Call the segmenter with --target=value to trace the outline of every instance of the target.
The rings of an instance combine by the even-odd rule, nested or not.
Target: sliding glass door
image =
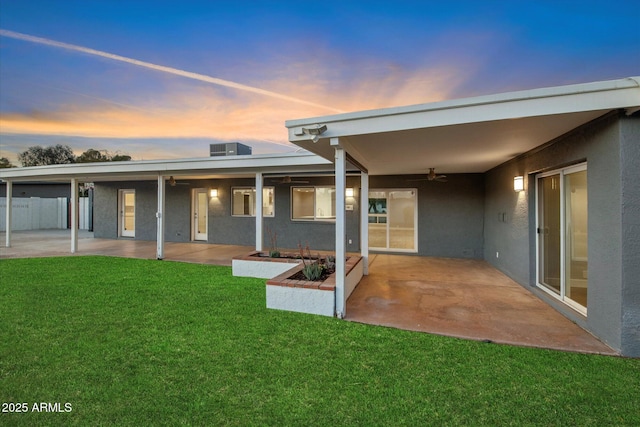
[[[397,252],[417,252],[417,202],[415,189],[403,189],[401,190],[373,190],[369,192],[369,213],[368,217],[369,227],[369,248]]]
[[[566,303],[578,311],[586,315],[587,311],[588,272],[588,224],[587,171],[586,164],[538,175],[537,180],[537,218],[538,248],[537,253],[538,275],[538,286]]]

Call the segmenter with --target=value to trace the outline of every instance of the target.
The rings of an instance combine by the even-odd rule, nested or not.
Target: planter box
[[[270,279],[280,275],[298,266],[302,262],[300,259],[280,258],[273,258],[262,256],[257,252],[252,252],[245,256],[240,256],[232,258],[232,272],[233,276],[263,278]]]
[[[288,278],[303,269],[303,265],[299,265],[294,268],[272,279],[267,281],[266,290],[267,308],[322,315],[331,317],[335,316],[335,288],[336,284],[335,273],[322,282],[318,281],[294,280]],[[363,274],[363,263],[361,257],[349,257],[346,263],[346,269],[345,292],[348,297],[359,282]]]

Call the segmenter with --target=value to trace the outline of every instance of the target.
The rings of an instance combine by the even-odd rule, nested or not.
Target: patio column
[[[255,210],[256,228],[256,234],[255,247],[256,251],[263,251],[263,177],[262,173],[258,172],[257,171],[255,180],[256,194],[256,206]]]
[[[78,196],[78,182],[76,178],[71,178],[71,209],[70,216],[71,222],[70,226],[71,230],[71,253],[74,254],[77,252],[78,248]]]
[[[369,240],[368,221],[368,209],[369,177],[367,172],[361,172],[360,208],[360,240],[361,254],[363,265],[363,274],[368,275]]]
[[[336,316],[339,318],[344,318],[346,314],[345,280],[346,276],[346,215],[345,205],[346,175],[346,152],[339,142],[339,138],[331,138],[330,143],[335,149],[335,173],[336,207],[335,241],[336,249]]]
[[[164,218],[165,202],[165,181],[164,176],[158,174],[157,183],[158,187],[157,202],[157,211],[156,215],[157,223],[157,237],[156,256],[157,260],[162,260],[164,257],[164,246],[165,224]]]
[[[10,181],[6,181],[6,210],[5,215],[6,219],[5,224],[6,224],[5,245],[7,248],[11,247],[11,240],[12,218],[12,181],[8,180]]]

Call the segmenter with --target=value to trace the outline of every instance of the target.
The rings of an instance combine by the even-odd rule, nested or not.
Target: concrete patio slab
[[[579,352],[616,355],[616,352],[521,286],[483,261],[392,255],[371,254],[369,261],[369,275],[364,277],[347,302],[347,320],[351,321],[477,340],[489,340],[493,342]],[[0,258],[70,256],[70,230],[45,230],[41,231],[13,231],[12,248],[0,247]],[[165,247],[165,260],[232,266],[232,257],[248,254],[254,247],[197,243],[168,243]],[[154,241],[140,241],[125,239],[96,239],[91,232],[80,231],[77,255],[100,255],[150,259],[156,259],[156,245]],[[4,233],[0,233],[0,242],[4,243]]]
[[[351,321],[476,340],[487,340],[492,342],[579,352],[613,355],[618,354],[588,332],[565,317],[523,287],[483,261],[472,260],[374,254],[370,256],[369,275],[364,277],[347,302],[347,320]]]
[[[12,244],[11,248],[0,247],[0,258],[15,258],[61,256],[82,255],[100,255],[147,259],[156,259],[156,242],[127,239],[102,239],[93,237],[93,233],[81,230],[78,239],[78,250],[76,254],[71,254],[70,230],[40,230],[36,231],[12,231]],[[243,255],[255,248],[246,246],[208,244],[196,242],[183,243],[165,242],[165,260],[231,266],[231,261],[234,256]],[[4,231],[0,236],[0,241],[4,243]]]

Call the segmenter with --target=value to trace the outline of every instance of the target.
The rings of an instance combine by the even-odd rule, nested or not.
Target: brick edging
[[[321,282],[322,281],[291,280],[290,277],[305,268],[303,264],[299,264],[299,265],[271,279],[266,282],[267,285],[276,286],[291,287],[309,289],[313,289],[331,291],[335,291],[336,283],[336,272],[332,273],[328,278]],[[348,275],[358,263],[362,262],[362,256],[351,256],[346,259],[345,274]],[[255,260],[254,256],[251,260]]]

